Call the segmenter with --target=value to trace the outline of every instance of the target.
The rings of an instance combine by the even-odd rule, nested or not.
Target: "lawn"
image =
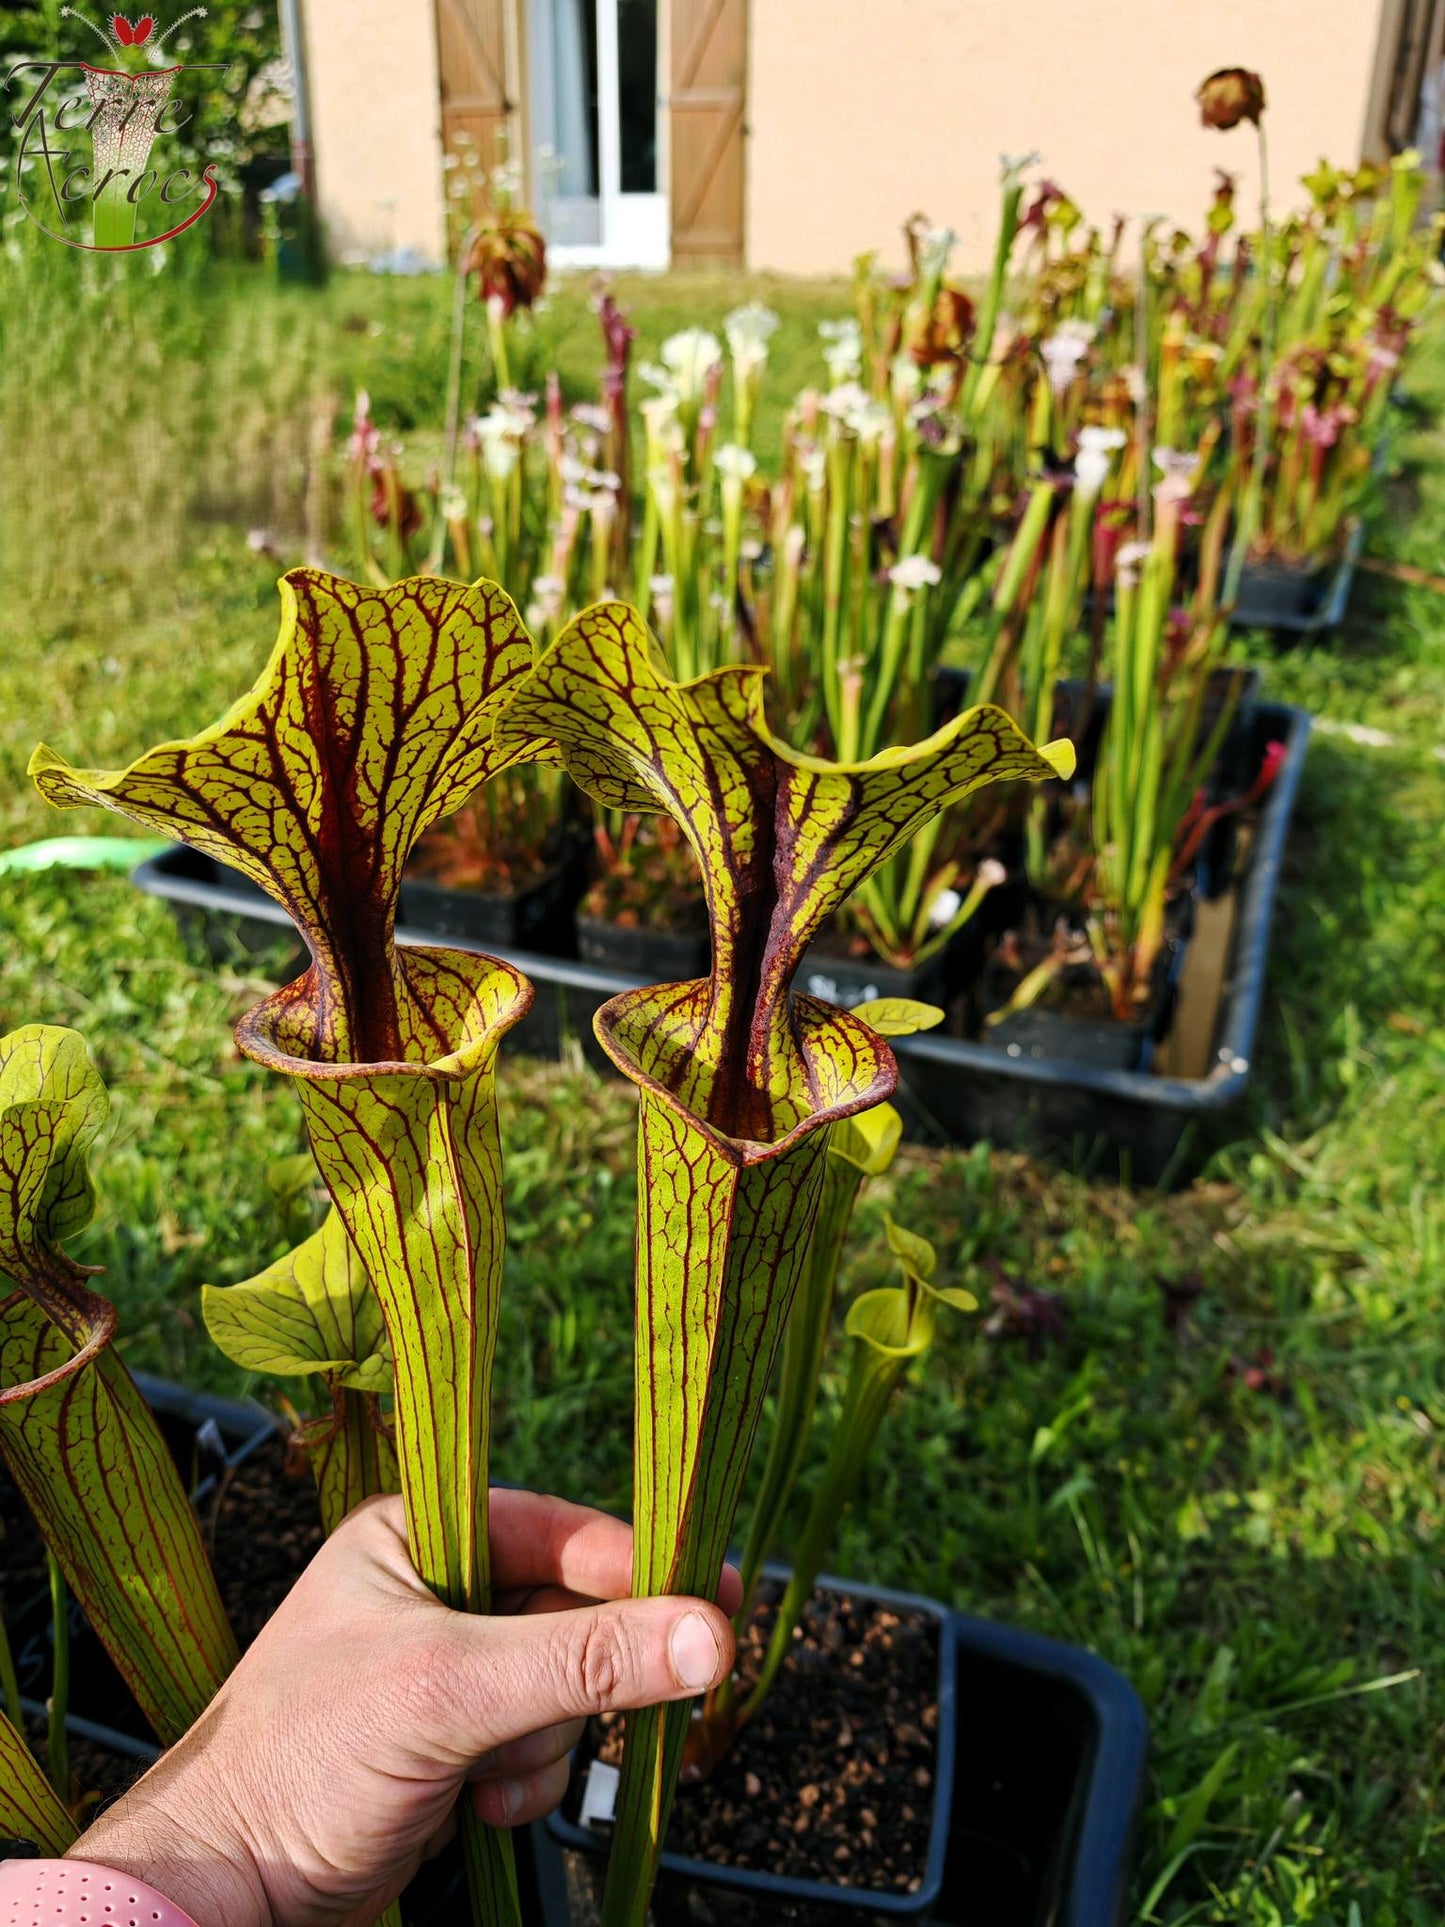
[[[1135,1898],[1138,1922],[1423,1927],[1445,1914],[1445,1335],[1439,1311],[1445,1250],[1445,910],[1439,830],[1445,771],[1445,595],[1366,575],[1342,637],[1277,658],[1259,643],[1268,696],[1306,704],[1319,718],[1289,854],[1254,1095],[1187,1192],[1129,1193],[983,1146],[944,1155],[911,1149],[867,1203],[849,1282],[881,1277],[883,1208],[934,1239],[952,1280],[978,1292],[986,1316],[946,1322],[924,1373],[894,1409],[834,1565],[1093,1647],[1131,1676],[1148,1702],[1156,1741]],[[441,424],[448,291],[439,284],[340,277],[324,295],[273,294],[244,274],[134,273],[119,287],[68,261],[0,289],[0,844],[117,823],[52,814],[27,789],[23,766],[37,739],[84,763],[111,763],[209,720],[254,677],[274,635],[276,563],[246,542],[263,525],[284,564],[337,517],[306,483],[307,451],[361,381],[381,418],[424,452]],[[84,1031],[113,1093],[112,1120],[96,1165],[101,1207],[75,1255],[105,1268],[133,1362],[234,1392],[242,1382],[209,1348],[196,1311],[198,1286],[248,1276],[313,1224],[319,1200],[277,1169],[303,1142],[295,1098],[237,1055],[229,1024],[266,989],[280,954],[213,960],[122,878],[58,873],[0,880],[0,1025],[58,1022]],[[499,1472],[611,1506],[629,1494],[632,1095],[573,1056],[561,1064],[503,1063],[510,1249],[498,1377]],[[1372,555],[1437,569],[1445,543],[1445,337],[1436,331],[1412,371],[1389,503],[1371,530]],[[648,352],[666,332],[759,293],[784,313],[769,389],[786,395],[812,367],[815,320],[845,311],[847,287],[670,278],[624,286]],[[585,286],[566,287],[538,319],[532,369],[553,358],[579,393],[598,366]],[[998,1276],[1057,1295],[1054,1329],[1034,1343],[986,1312]]]

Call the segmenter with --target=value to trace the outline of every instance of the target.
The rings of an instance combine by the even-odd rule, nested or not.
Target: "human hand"
[[[516,1826],[550,1811],[566,1790],[567,1758],[587,1715],[691,1697],[718,1682],[731,1666],[734,1640],[725,1610],[695,1599],[631,1599],[631,1528],[598,1512],[527,1492],[492,1492],[490,1524],[495,1606],[492,1615],[467,1615],[444,1608],[412,1570],[400,1498],[377,1499],[358,1509],[322,1548],[195,1727],[81,1837],[72,1853],[149,1882],[206,1927],[332,1927],[373,1922],[451,1832],[455,1802],[465,1784],[481,1817],[491,1825]],[[723,1606],[735,1610],[739,1583],[729,1570],[719,1591]]]

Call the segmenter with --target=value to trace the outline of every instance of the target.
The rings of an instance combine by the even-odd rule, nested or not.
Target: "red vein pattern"
[[[102,1641],[160,1737],[174,1740],[201,1714],[235,1662],[236,1650],[182,1482],[148,1407],[111,1346],[117,1323],[114,1308],[82,1282],[88,1273],[67,1256],[59,1241],[84,1229],[94,1205],[85,1153],[107,1115],[107,1095],[80,1036],[67,1030],[30,1025],[0,1040],[0,1269],[21,1288],[0,1303],[0,1453]]]
[[[0,1712],[0,1832],[12,1838],[33,1841],[48,1857],[61,1857],[77,1837],[77,1830],[19,1733],[5,1716]]]

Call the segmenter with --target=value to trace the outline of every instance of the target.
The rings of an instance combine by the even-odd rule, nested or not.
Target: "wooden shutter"
[[[513,123],[518,107],[509,83],[507,0],[436,0],[443,151],[457,155],[469,139],[482,169],[489,172],[504,156],[510,136],[512,155],[520,154]]]
[[[670,195],[673,257],[683,263],[705,260],[741,264],[744,256],[745,156],[744,152],[748,0],[672,0],[671,26],[672,62],[670,141]]]

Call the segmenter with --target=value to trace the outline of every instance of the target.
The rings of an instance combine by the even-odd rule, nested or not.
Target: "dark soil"
[[[44,1546],[27,1508],[17,1489],[0,1472],[0,1612],[10,1620],[48,1588],[48,1571]]]
[[[925,1874],[933,1809],[939,1655],[938,1622],[929,1616],[832,1593],[816,1593],[806,1610],[789,1657],[764,1707],[706,1782],[680,1789],[666,1841],[667,1850],[723,1865],[876,1892],[916,1893]],[[773,1624],[777,1588],[766,1594],[741,1644],[740,1675],[745,1690],[755,1678]],[[625,1719],[597,1721],[591,1744],[608,1763],[620,1762]]]
[[[127,1791],[146,1770],[146,1762],[123,1756],[71,1734],[68,1738],[72,1787],[82,1798],[77,1816],[83,1825],[97,1811]],[[48,1757],[46,1721],[29,1715],[25,1722],[27,1740],[36,1759],[44,1764]]]
[[[225,1476],[203,1521],[224,1605],[243,1649],[253,1641],[323,1542],[316,1487],[308,1467],[291,1467],[283,1440],[270,1439]]]

